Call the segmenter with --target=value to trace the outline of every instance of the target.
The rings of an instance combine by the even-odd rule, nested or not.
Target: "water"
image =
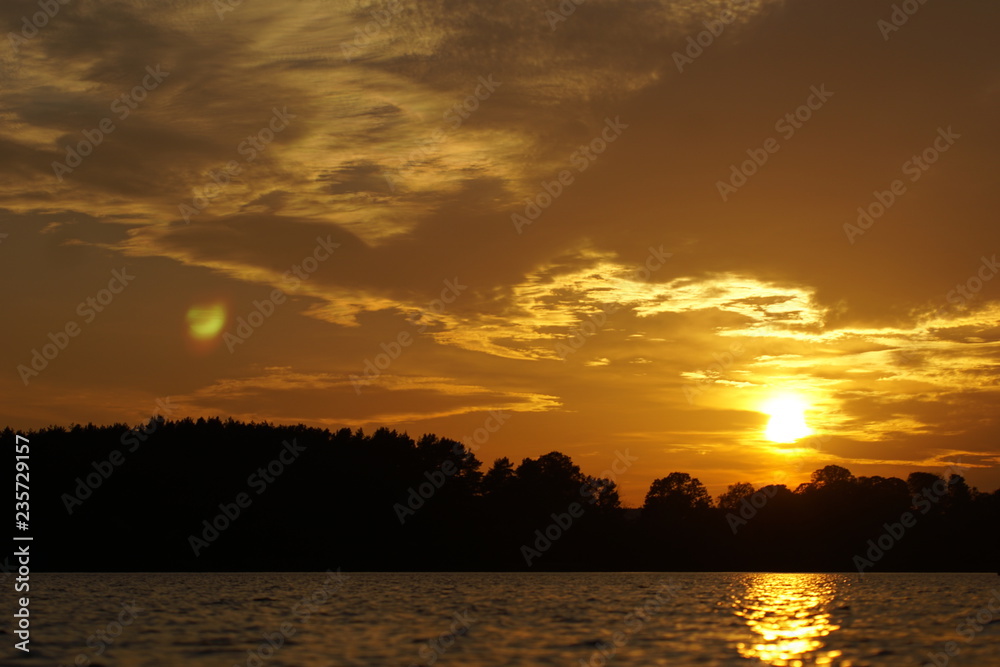
[[[470,665],[476,667],[508,665],[632,665],[925,665],[937,653],[938,664],[1000,666],[1000,577],[980,574],[826,574],[628,573],[410,574],[346,573],[342,579],[323,574],[39,574],[31,579],[32,654],[29,659],[11,647],[16,640],[7,629],[0,661],[3,665],[210,666]],[[956,642],[959,654],[945,663],[947,642]],[[979,612],[982,625],[964,626],[966,616]],[[280,648],[268,646],[265,634]]]

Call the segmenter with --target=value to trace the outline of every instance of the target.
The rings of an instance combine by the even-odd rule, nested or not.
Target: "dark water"
[[[270,667],[300,665],[598,665],[911,665],[936,664],[1000,666],[1000,577],[993,575],[868,574],[673,574],[669,573],[583,574],[345,574],[339,577],[321,574],[198,574],[36,575],[32,580],[32,652],[29,658],[14,649],[10,625],[3,638],[2,665],[266,665]]]

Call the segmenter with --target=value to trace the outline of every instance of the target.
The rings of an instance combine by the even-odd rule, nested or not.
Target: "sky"
[[[997,393],[1000,376],[1000,240],[996,159],[1000,145],[1000,49],[995,38],[1000,6],[989,0],[884,3],[870,0],[568,0],[442,1],[74,0],[64,5],[17,1],[0,5],[5,37],[0,45],[0,271],[5,287],[0,422],[22,429],[68,423],[139,423],[157,410],[174,418],[219,416],[336,428],[391,428],[464,440],[484,463],[564,451],[589,474],[605,474],[616,460],[631,462],[616,477],[626,504],[639,505],[652,479],[680,470],[699,478],[715,496],[733,482],[798,484],[823,465],[842,465],[858,475],[899,475],[960,465],[971,483],[985,491],[1000,487]]]

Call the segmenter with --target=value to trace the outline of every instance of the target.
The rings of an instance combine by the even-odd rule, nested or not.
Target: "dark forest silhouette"
[[[1000,551],[1000,490],[981,494],[961,479],[917,472],[906,478],[856,477],[842,467],[826,466],[793,491],[780,484],[757,489],[746,483],[733,484],[715,503],[698,480],[680,472],[653,481],[641,509],[623,509],[613,481],[586,476],[566,455],[554,452],[516,464],[503,457],[486,469],[461,443],[432,435],[414,439],[386,428],[370,433],[208,419],[169,421],[157,418],[138,428],[125,425],[53,427],[25,434],[31,441],[32,526],[39,569],[53,571],[319,571],[339,567],[349,571],[631,570],[652,571],[856,571],[858,557],[868,560],[865,571],[993,571]],[[907,512],[913,520],[908,527],[900,522]]]

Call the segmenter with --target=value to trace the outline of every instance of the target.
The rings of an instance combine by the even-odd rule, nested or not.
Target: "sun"
[[[217,336],[226,322],[226,309],[223,303],[214,303],[209,305],[201,305],[190,307],[186,317],[190,336],[199,341],[211,340]]]
[[[769,440],[776,443],[790,443],[807,436],[813,432],[806,423],[805,413],[808,406],[803,400],[795,396],[784,395],[773,398],[762,406],[762,411],[770,416],[765,432],[765,437]]]

